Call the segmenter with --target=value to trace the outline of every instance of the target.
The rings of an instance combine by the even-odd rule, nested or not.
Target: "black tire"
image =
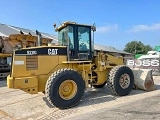
[[[61,109],[69,108],[74,106],[78,104],[78,103],[82,97],[84,93],[85,88],[85,84],[84,80],[83,80],[81,75],[77,72],[71,69],[67,68],[65,69],[61,69],[55,72],[51,75],[47,81],[45,90],[46,94],[46,97],[50,104],[55,106]],[[63,96],[63,92],[65,92],[65,91],[66,90],[62,91],[61,86],[62,86],[64,90],[65,88],[66,87],[61,85],[66,82],[68,81],[72,81],[76,87],[75,88],[76,91],[72,98],[68,98],[65,96]],[[67,86],[69,90],[68,91],[71,89],[73,89],[72,87],[68,87],[69,85]],[[62,92],[60,92],[61,90]]]
[[[125,66],[117,66],[113,68],[112,68],[109,74],[109,79],[108,77],[107,83],[108,87],[114,95],[124,96],[129,94],[131,91],[133,87],[134,83],[134,76],[132,71],[129,67]],[[123,81],[121,85],[120,80]],[[125,85],[127,86],[122,86],[122,84]],[[129,81],[128,83],[125,81]]]
[[[106,82],[102,83],[104,84],[98,85],[93,85],[94,88],[103,88],[106,84]]]

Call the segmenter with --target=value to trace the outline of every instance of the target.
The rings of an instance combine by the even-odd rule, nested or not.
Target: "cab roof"
[[[90,25],[80,24],[75,23],[77,22],[65,21],[67,22],[63,22],[59,27],[54,30],[59,31],[65,27],[69,25],[73,25],[82,26],[92,27],[90,28],[94,31],[96,31],[96,27],[94,25]]]

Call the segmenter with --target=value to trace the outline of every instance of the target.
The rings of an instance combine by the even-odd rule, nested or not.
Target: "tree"
[[[124,51],[134,54],[145,54],[149,51],[153,49],[152,48],[150,45],[145,45],[140,41],[130,41],[132,42],[128,42],[125,46]]]

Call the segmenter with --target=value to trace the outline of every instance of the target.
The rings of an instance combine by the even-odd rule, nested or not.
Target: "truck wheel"
[[[121,96],[128,95],[131,91],[133,87],[134,83],[134,76],[132,71],[129,67],[125,66],[117,66],[113,68],[112,68],[109,74],[109,77],[107,81],[108,88],[110,89],[113,94]]]
[[[103,88],[106,84],[106,82],[102,83],[104,84],[98,85],[93,85],[94,88]]]
[[[74,106],[78,104],[78,103],[82,97],[84,93],[85,85],[85,84],[84,80],[83,80],[81,75],[77,72],[71,69],[65,68],[67,69],[61,69],[55,72],[51,75],[47,81],[45,90],[47,99],[51,105],[53,105],[61,109],[69,108]]]

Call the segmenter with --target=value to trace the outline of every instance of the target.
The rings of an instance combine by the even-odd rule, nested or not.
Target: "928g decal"
[[[37,51],[32,50],[28,50],[27,53],[27,55],[36,55],[37,53]]]

